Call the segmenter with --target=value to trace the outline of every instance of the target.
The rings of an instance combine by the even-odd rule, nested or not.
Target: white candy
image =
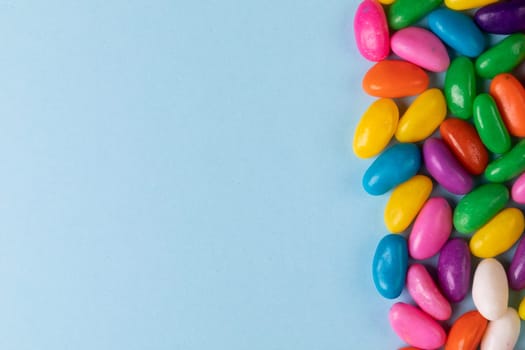
[[[476,307],[483,317],[491,321],[498,319],[507,312],[509,294],[507,277],[504,269],[500,262],[492,258],[488,258],[481,261],[477,267],[473,277],[472,293],[473,301]]]
[[[494,321],[490,321],[481,342],[480,350],[513,350],[520,333],[520,327],[521,321],[515,309],[509,307],[505,313],[498,319]]]

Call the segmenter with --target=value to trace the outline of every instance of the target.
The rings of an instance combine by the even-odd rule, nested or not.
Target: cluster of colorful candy
[[[389,317],[393,330],[410,346],[425,349],[478,349],[513,349],[520,332],[520,317],[525,319],[525,299],[521,302],[518,313],[509,303],[509,287],[518,290],[525,288],[525,238],[520,241],[507,271],[496,258],[513,247],[525,230],[525,220],[522,210],[508,206],[511,197],[515,203],[525,204],[525,139],[513,144],[513,138],[525,138],[525,87],[510,72],[525,59],[525,0],[502,2],[495,0],[445,0],[444,5],[441,0],[362,0],[354,19],[354,32],[359,51],[366,59],[376,62],[363,77],[363,88],[369,94],[378,98],[362,116],[354,134],[353,151],[359,158],[377,157],[363,176],[363,187],[370,195],[380,195],[392,191],[384,213],[385,225],[390,232],[378,243],[373,262],[373,281],[381,296],[392,299],[399,297],[405,286],[416,305],[397,301],[390,310]],[[447,335],[440,321],[449,320],[452,314],[452,303],[462,302],[471,289],[475,309],[456,319]],[[445,190],[461,198],[454,209],[445,197],[431,196],[433,184],[432,178]],[[446,72],[443,92],[438,88],[430,88],[429,72]],[[436,283],[420,260],[431,258],[438,255]],[[417,96],[401,117],[394,98]],[[508,35],[487,49],[487,33]],[[477,86],[478,77],[491,80],[488,94]],[[472,255],[481,259],[471,277]],[[425,17],[428,29],[413,25]],[[391,51],[400,59],[387,59]],[[408,239],[402,234],[412,225]],[[511,194],[505,185],[512,181]],[[450,61],[449,50],[455,58]],[[438,130],[441,137],[433,136]],[[454,229],[458,237],[452,238]]]

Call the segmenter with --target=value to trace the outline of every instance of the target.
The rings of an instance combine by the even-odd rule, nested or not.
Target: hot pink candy
[[[446,199],[441,197],[436,197],[428,199],[420,211],[414,223],[408,242],[409,255],[415,259],[427,259],[438,253],[449,237],[452,230],[452,211],[450,206]]]
[[[438,37],[431,32],[425,29],[417,27],[408,27],[398,31],[391,37],[391,47],[393,52],[400,57],[421,67],[430,71],[437,72],[442,72],[446,71],[450,63],[450,59],[445,46]]]
[[[431,316],[438,320],[446,320],[450,318],[452,313],[452,309],[450,304],[446,298],[442,294],[427,270],[422,264],[412,264],[408,270],[406,280],[407,289],[409,293],[420,308]]]
[[[390,40],[387,20],[382,6],[375,0],[363,0],[358,8],[354,20],[354,30],[357,47],[363,57],[371,61],[380,61],[385,59],[388,55],[390,51]]]
[[[446,333],[440,324],[430,316],[416,307],[402,302],[398,302],[391,307],[389,315],[389,321],[394,331],[399,337],[412,346],[423,349],[438,349],[444,345],[446,338]]]
[[[517,203],[521,204],[525,204],[525,173],[522,173],[516,180],[513,185],[511,191],[511,195],[513,200]]]

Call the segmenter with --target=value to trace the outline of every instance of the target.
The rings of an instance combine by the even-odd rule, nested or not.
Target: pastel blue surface
[[[395,349],[403,344],[388,327],[387,312],[392,302],[378,296],[370,272],[375,246],[386,233],[381,217],[387,197],[367,196],[361,186],[362,175],[372,161],[356,159],[351,153],[350,138],[360,116],[374,99],[362,93],[360,83],[363,72],[372,65],[357,54],[349,27],[357,1],[189,1],[151,0],[5,1],[0,2],[1,61],[0,126],[0,281],[0,348],[17,350],[108,349],[202,350],[207,349]]]

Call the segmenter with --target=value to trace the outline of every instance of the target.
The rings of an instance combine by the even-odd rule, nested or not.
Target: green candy
[[[505,207],[509,199],[509,192],[505,185],[499,184],[486,184],[477,188],[462,198],[458,203],[454,211],[453,218],[453,223],[457,231],[461,233],[466,234],[476,231],[480,228]]]
[[[388,14],[388,22],[391,29],[398,30],[411,25],[436,8],[442,3],[442,0],[420,0],[416,2],[412,0],[396,0],[390,7]]]
[[[510,151],[499,158],[491,162],[487,167],[484,174],[486,179],[492,182],[504,182],[512,179],[525,171],[525,140],[520,140]]]
[[[480,55],[476,60],[475,64],[477,73],[482,77],[491,79],[498,74],[502,73],[509,72],[525,59],[525,34],[521,33],[516,33],[511,35],[510,35],[497,44]]]
[[[473,117],[474,123],[482,142],[491,152],[500,154],[508,151],[511,146],[511,141],[510,136],[503,122],[494,99],[488,93],[481,93],[474,99],[473,108]]]
[[[462,119],[467,119],[472,116],[473,103],[476,93],[476,79],[473,62],[469,58],[462,56],[452,61],[446,73],[444,90],[447,104],[452,114]]]

